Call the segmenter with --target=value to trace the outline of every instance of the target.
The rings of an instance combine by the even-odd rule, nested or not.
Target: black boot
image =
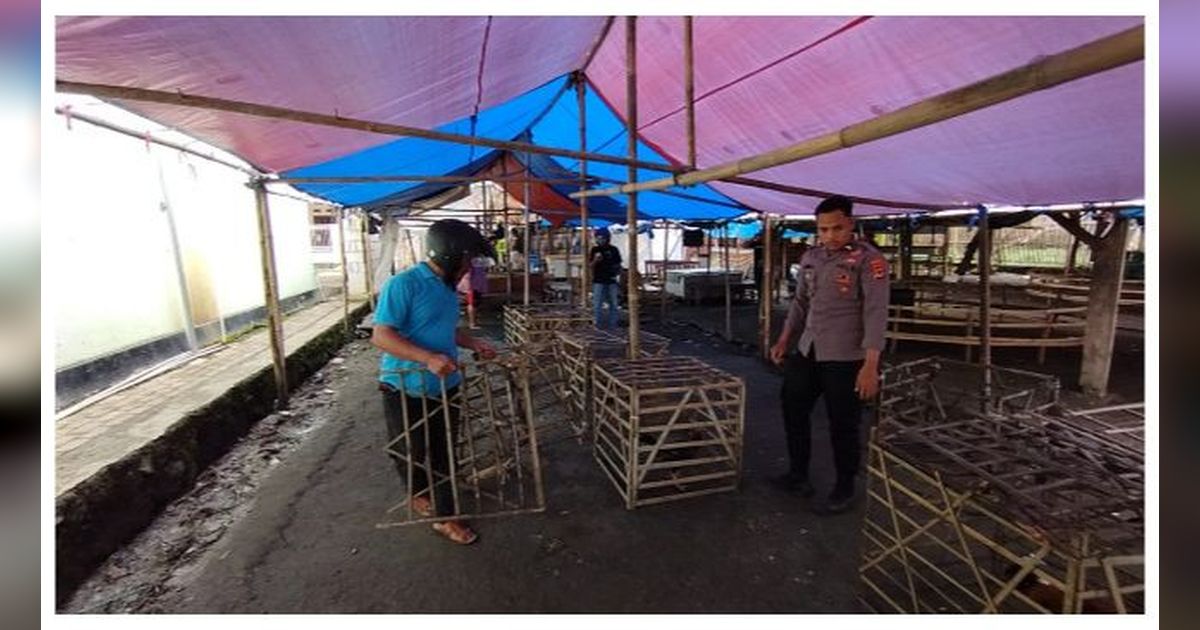
[[[822,515],[832,515],[841,514],[849,511],[854,507],[857,497],[853,480],[845,482],[839,480],[834,489],[826,501],[813,507],[815,512]]]

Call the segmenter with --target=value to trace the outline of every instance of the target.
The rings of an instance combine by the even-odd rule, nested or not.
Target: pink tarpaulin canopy
[[[507,101],[583,65],[604,29],[605,18],[563,17],[343,18],[62,18],[57,25],[58,79],[178,91],[428,128],[448,123]],[[1139,17],[700,17],[695,19],[695,80],[698,167],[708,167],[789,145],[881,114],[1137,25]],[[792,185],[865,196],[933,204],[968,202],[1020,204],[1123,200],[1143,196],[1143,63],[1137,63],[869,144],[756,173],[755,177]],[[279,171],[321,162],[391,141],[391,137],[227,113],[134,103],[121,105],[230,150],[263,167]],[[649,16],[638,20],[639,132],[642,140],[676,163],[687,158],[683,107],[682,18]],[[624,30],[617,21],[584,71],[602,99],[623,115],[625,94]],[[811,198],[715,182],[721,192],[750,207],[774,212],[811,213]]]

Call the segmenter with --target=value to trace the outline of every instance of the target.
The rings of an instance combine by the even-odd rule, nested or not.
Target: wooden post
[[[762,312],[761,349],[763,358],[769,358],[769,352],[771,335],[773,298],[772,291],[772,254],[773,228],[770,214],[764,214],[763,219],[763,276],[760,291],[760,304]]]
[[[1086,314],[1086,328],[1088,332],[1084,340],[1080,380],[1080,385],[1085,393],[1096,396],[1106,395],[1113,354],[1125,260],[1125,250],[1129,229],[1129,220],[1116,218],[1111,228],[1092,248],[1092,277]]]
[[[694,169],[696,165],[695,121],[694,100],[693,16],[684,16],[684,75],[685,97],[688,164],[689,169]]]
[[[522,213],[524,225],[523,232],[523,305],[530,305],[530,260],[532,249],[530,226],[531,185],[529,180],[530,170],[530,163],[529,154],[526,152],[526,161],[524,169],[525,176],[523,184],[523,204],[524,208]]]
[[[586,198],[581,198],[579,202],[581,222],[581,254],[583,262],[581,266],[580,303],[583,308],[587,309],[591,286],[591,232],[589,226],[588,203]],[[584,154],[579,163],[580,189],[585,190],[587,186],[587,180],[588,162],[586,156],[587,143],[586,124],[586,85],[584,72],[578,72],[576,78],[576,95],[579,114],[579,130],[580,152]]]
[[[284,336],[275,260],[267,194],[263,182],[255,180],[251,185],[255,193],[260,246],[261,266],[263,277],[265,303],[268,319],[269,344],[271,348],[276,389],[276,408],[286,408],[288,401],[288,386],[285,359]]]
[[[349,316],[349,287],[348,272],[346,252],[346,242],[344,224],[346,217],[345,208],[338,208],[338,228],[342,283],[343,319],[344,334],[349,337],[351,330]]]
[[[373,270],[370,258],[368,233],[369,227],[369,217],[364,209],[361,217],[360,236],[364,269],[364,281],[367,294],[372,310],[375,308],[375,300],[373,284]]]
[[[628,263],[629,359],[636,359],[640,353],[640,284],[638,270],[637,241],[637,195],[636,191],[628,196],[627,213]],[[637,159],[637,112],[636,35],[636,16],[629,16],[625,18],[626,30],[626,93],[627,151],[629,160]],[[628,181],[632,183],[637,181],[638,174],[637,167],[631,163],[628,168]]]
[[[1140,25],[1057,54],[1046,56],[1021,67],[997,74],[966,86],[939,94],[874,118],[784,147],[739,160],[674,176],[571,194],[600,196],[693,185],[749,173],[803,160],[878,140],[970,113],[1039,91],[1139,61],[1144,58],[1144,27]]]
[[[512,258],[513,248],[515,244],[512,235],[511,225],[509,221],[509,209],[508,205],[509,195],[507,189],[502,186],[502,205],[504,215],[501,222],[503,226],[506,245],[506,259],[505,263],[506,279],[506,296],[505,300],[506,304],[512,302],[512,282],[513,278],[512,267]]]
[[[983,367],[983,403],[985,407],[990,404],[992,387],[991,376],[991,301],[990,288],[992,237],[989,225],[989,213],[986,206],[979,205],[979,234],[980,238],[979,255],[979,277],[981,302],[980,311],[981,363]]]
[[[728,220],[723,227],[723,265],[725,308],[725,339],[732,342],[731,319],[732,321],[731,304],[732,304],[730,283],[729,279],[730,273],[729,240]]]

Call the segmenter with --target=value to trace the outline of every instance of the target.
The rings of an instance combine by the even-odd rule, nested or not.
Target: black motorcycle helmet
[[[493,247],[476,229],[467,223],[456,219],[442,219],[433,223],[427,231],[425,239],[425,248],[428,259],[436,263],[442,271],[442,276],[447,285],[453,287],[457,282],[463,262],[478,256],[496,257]]]

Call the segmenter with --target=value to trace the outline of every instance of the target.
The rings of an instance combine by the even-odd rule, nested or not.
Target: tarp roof
[[[606,27],[604,17],[107,17],[57,19],[57,78],[64,80],[176,91],[404,125],[510,138],[531,125],[534,142],[577,149],[570,94],[562,94],[566,74],[582,68]],[[795,143],[1137,25],[1135,17],[699,17],[695,19],[695,66],[698,167],[712,166]],[[1143,194],[1143,63],[1135,63],[900,135],[754,174],[770,181],[849,194],[936,204],[958,202],[1022,205],[1133,199]],[[121,101],[120,105],[234,153],[271,172],[299,172],[341,160],[344,168],[419,169],[422,174],[448,173],[485,158],[483,151],[430,142],[438,157],[428,159],[416,140],[217,111]],[[639,156],[679,163],[686,152],[682,105],[682,20],[676,16],[639,18]],[[611,28],[587,68],[589,149],[623,156],[624,71],[623,29]],[[725,183],[688,190],[690,194],[773,212],[810,213],[815,199]],[[682,217],[668,196],[640,195],[639,204],[647,215]],[[589,163],[589,172],[624,180],[624,167]],[[414,187],[407,184],[361,194],[372,201]],[[610,134],[592,112],[612,114]],[[879,213],[884,209],[862,205],[856,212]]]

